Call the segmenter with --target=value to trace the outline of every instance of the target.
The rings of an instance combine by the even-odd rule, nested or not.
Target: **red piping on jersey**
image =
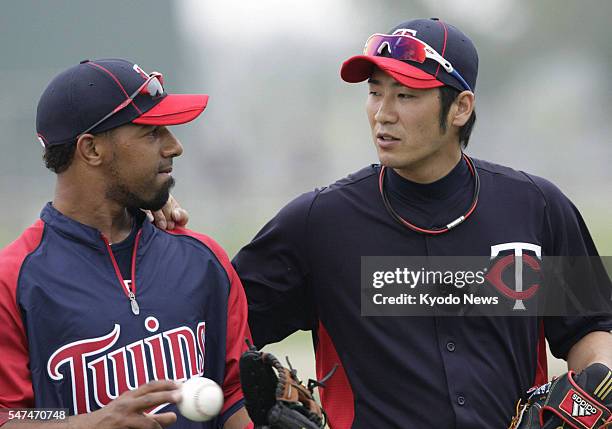
[[[120,82],[113,73],[108,70],[102,66],[93,62],[88,62],[87,64],[94,66],[100,69],[106,73],[111,76],[111,77],[116,83],[125,95],[126,99],[129,98],[129,95],[124,88]],[[143,113],[137,106],[134,100],[132,100],[131,103],[140,115],[144,114]]]
[[[327,413],[329,426],[334,429],[349,429],[353,424],[355,412],[354,397],[352,389],[345,372],[332,340],[321,322],[319,322],[317,335],[316,358],[316,367],[317,379],[322,379],[337,364],[338,366],[335,372],[329,380],[325,382],[326,387],[319,390],[322,405]]]
[[[136,265],[136,256],[139,240],[143,229],[140,229],[137,234],[135,240],[132,253],[131,264],[131,281],[129,286],[126,285],[115,258],[109,243],[107,239],[102,235],[105,244],[115,271],[116,276],[118,280],[125,295],[129,298],[129,294],[125,288],[129,288],[134,295],[136,295],[136,277],[135,273]]]
[[[537,355],[536,368],[536,372],[533,386],[539,386],[547,383],[548,379],[547,356],[545,336],[544,325],[543,320],[540,325],[538,340]]]
[[[222,387],[224,394],[224,405],[219,415],[223,415],[243,397],[239,379],[239,357],[248,349],[245,341],[246,337],[252,342],[252,337],[247,324],[246,316],[248,311],[246,297],[242,284],[225,251],[213,238],[187,229],[183,227],[176,227],[175,229],[165,232],[175,235],[185,235],[197,240],[209,248],[225,270],[230,284],[227,313],[228,331],[230,326],[235,327],[231,330],[242,333],[233,341],[229,339],[226,343],[226,370]]]

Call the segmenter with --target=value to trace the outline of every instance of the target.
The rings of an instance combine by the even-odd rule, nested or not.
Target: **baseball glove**
[[[322,429],[326,423],[325,413],[312,396],[314,387],[324,387],[323,383],[332,375],[333,371],[320,382],[309,380],[307,389],[297,377],[297,372],[290,366],[288,359],[289,369],[285,368],[272,354],[259,351],[247,341],[249,348],[240,358],[240,378],[245,401],[245,406],[252,421],[257,429]]]
[[[510,424],[509,429],[557,429],[561,428],[594,429],[612,428],[612,370],[600,363],[596,363],[589,366],[577,375],[570,371],[562,376],[546,384],[528,391],[526,397],[518,401],[516,408],[516,413]]]

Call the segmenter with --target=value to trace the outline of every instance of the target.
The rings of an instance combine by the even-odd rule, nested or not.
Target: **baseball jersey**
[[[249,338],[246,301],[241,284],[224,251],[210,237],[185,229],[176,229],[172,234],[156,229],[142,213],[134,214],[137,228],[131,261],[132,285],[139,311],[134,312],[127,291],[121,283],[118,265],[106,240],[99,231],[64,216],[49,203],[42,211],[40,219],[0,253],[0,408],[29,407],[67,408],[72,415],[98,410],[126,390],[132,390],[149,381],[162,379],[185,380],[199,374],[214,380],[223,387],[225,403],[219,418],[206,423],[196,423],[183,418],[173,405],[163,404],[150,412],[176,411],[178,416],[176,428],[211,428],[220,425],[243,405],[238,369],[239,356],[246,349],[245,338]]]
[[[385,209],[378,185],[380,165],[369,166],[326,188],[303,194],[283,208],[232,261],[245,287],[249,306],[249,325],[257,346],[279,341],[297,330],[312,330],[319,379],[338,363],[338,369],[320,392],[332,429],[359,428],[496,428],[507,427],[517,399],[536,382],[546,381],[545,335],[555,356],[565,357],[573,344],[590,331],[612,329],[612,317],[608,314],[590,317],[363,317],[360,310],[360,269],[362,256],[489,256],[492,246],[507,243],[527,243],[541,249],[542,255],[596,255],[595,247],[577,208],[553,185],[545,179],[475,159],[481,185],[478,205],[468,221],[441,235],[421,235],[396,222]],[[447,224],[469,209],[475,181],[463,160],[445,177],[431,184],[416,184],[389,170],[385,184],[393,208],[404,218],[426,228]]]

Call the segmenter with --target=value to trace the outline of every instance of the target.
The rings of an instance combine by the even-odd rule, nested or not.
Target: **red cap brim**
[[[351,57],[342,64],[340,73],[343,80],[350,83],[356,83],[369,79],[373,72],[376,66],[403,85],[412,88],[424,89],[444,86],[445,84],[439,81],[432,75],[418,68],[404,62],[388,57],[359,55]]]
[[[163,126],[166,125],[176,125],[186,123],[191,121],[201,114],[206,107],[209,96],[204,94],[168,94],[163,100],[131,122],[138,124]]]

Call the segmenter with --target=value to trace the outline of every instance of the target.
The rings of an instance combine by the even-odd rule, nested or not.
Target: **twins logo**
[[[508,298],[516,300],[512,310],[526,310],[523,300],[529,299],[536,293],[539,288],[539,284],[534,284],[525,290],[523,286],[523,265],[525,264],[530,267],[533,271],[540,271],[540,262],[536,259],[523,251],[532,251],[541,262],[541,246],[529,243],[517,242],[511,243],[505,243],[491,246],[491,260],[495,259],[503,251],[513,250],[513,254],[504,256],[497,261],[489,270],[486,276],[487,281],[497,289],[501,293]],[[505,270],[514,263],[515,290],[509,288],[503,281],[502,276]]]
[[[416,35],[417,31],[412,29],[405,29],[401,28],[403,29],[398,29],[393,32],[393,35],[407,35],[411,36],[416,37]]]
[[[184,380],[203,373],[205,349],[205,321],[197,324],[195,333],[189,327],[183,326],[150,336],[117,349],[112,349],[120,337],[121,325],[115,324],[113,330],[104,336],[72,342],[56,350],[49,359],[47,365],[47,372],[50,378],[57,381],[63,380],[64,374],[60,372],[60,368],[67,367],[71,378],[73,401],[73,413],[80,414],[89,412],[106,405],[125,391],[132,390],[150,381],[167,379]],[[159,329],[159,321],[153,317],[147,317],[145,321],[145,328],[153,334]],[[92,392],[96,407],[90,403],[90,393]],[[164,404],[149,411],[154,412],[166,406]]]

